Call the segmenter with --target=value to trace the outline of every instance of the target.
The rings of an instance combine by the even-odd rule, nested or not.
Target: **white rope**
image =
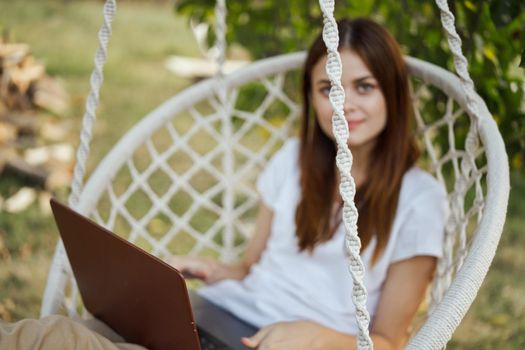
[[[235,217],[234,213],[235,209],[235,167],[233,137],[234,132],[231,120],[233,105],[228,102],[228,90],[224,83],[224,66],[226,55],[226,20],[227,12],[225,0],[217,0],[215,8],[215,27],[216,41],[215,46],[218,50],[218,54],[216,58],[217,70],[215,90],[219,101],[217,108],[221,121],[221,141],[224,151],[222,159],[222,171],[225,177],[223,181],[225,185],[224,193],[222,197],[222,204],[221,219],[224,223],[223,244],[223,254],[221,254],[221,260],[228,262],[234,261],[235,257],[233,253],[235,234],[235,229],[234,225]]]
[[[331,82],[329,98],[334,110],[333,119],[333,131],[337,144],[337,149],[336,163],[339,170],[341,180],[339,190],[344,202],[342,213],[344,226],[346,230],[345,241],[349,257],[349,269],[353,279],[353,293],[352,297],[356,310],[356,317],[359,330],[356,340],[357,349],[374,349],[369,333],[370,316],[366,308],[367,292],[364,283],[364,267],[360,255],[361,243],[357,233],[357,223],[358,213],[354,202],[355,190],[355,184],[351,174],[353,158],[347,144],[349,132],[343,109],[345,94],[341,82],[342,66],[338,50],[339,38],[337,24],[333,16],[334,8],[334,0],[319,0],[324,19],[323,38],[328,52],[327,57],[326,70]]]
[[[433,294],[434,303],[440,301],[442,296],[451,283],[452,270],[450,266],[455,265],[456,273],[462,265],[466,250],[466,226],[469,218],[465,216],[464,203],[465,197],[470,186],[468,184],[473,176],[476,176],[477,167],[475,163],[479,148],[479,136],[478,123],[480,116],[480,109],[473,82],[468,71],[468,62],[462,52],[462,42],[456,30],[454,16],[450,10],[446,0],[435,0],[441,14],[441,23],[447,35],[447,40],[454,59],[454,65],[460,80],[460,84],[466,99],[466,111],[471,120],[465,143],[465,154],[461,159],[461,170],[455,172],[456,179],[453,193],[450,200],[452,222],[449,223],[453,232],[459,232],[458,252],[457,257],[453,259],[454,255],[450,252],[445,252],[444,261],[440,261],[438,272],[444,275],[436,277],[433,288]],[[450,249],[455,240],[455,235],[448,232],[449,240],[448,245]],[[449,136],[449,144],[453,146],[453,136]],[[477,201],[473,204],[476,208]]]
[[[474,84],[468,72],[468,62],[462,52],[461,44],[461,39],[458,34],[455,27],[455,20],[454,16],[450,10],[446,0],[435,0],[441,12],[441,19],[442,25],[447,34],[448,43],[454,58],[454,63],[456,71],[460,79],[461,86],[466,96],[467,102],[466,110],[471,119],[470,127],[465,142],[465,150],[468,156],[463,158],[461,163],[463,176],[462,181],[469,176],[472,170],[476,168],[475,162],[476,156],[476,152],[479,147],[479,138],[478,123],[480,116],[480,111],[479,102],[474,88]]]
[[[68,199],[69,206],[75,208],[79,202],[86,165],[90,149],[90,144],[92,137],[92,127],[96,120],[96,109],[99,103],[99,94],[100,88],[103,82],[103,67],[107,59],[107,48],[109,40],[111,36],[111,24],[115,16],[116,10],[116,4],[115,0],[107,0],[103,8],[103,13],[104,21],[99,33],[99,46],[96,52],[95,59],[95,67],[90,78],[91,86],[91,90],[86,102],[86,109],[83,119],[83,124],[80,136],[80,144],[77,151],[76,158],[76,162],[71,187],[71,192]],[[71,270],[63,244],[60,240],[56,248],[52,263],[52,266],[56,265],[60,267],[51,270],[44,293],[44,300],[53,299],[50,303],[44,303],[41,310],[41,316],[46,316],[57,310],[60,303],[59,295],[54,292],[64,290],[67,280],[71,274]],[[73,304],[72,309],[68,310],[69,315],[77,313],[74,309],[77,306]]]
[[[450,10],[446,0],[436,0],[436,3],[441,12],[441,22],[443,27],[447,34],[448,43],[454,58],[454,63],[456,71],[460,77],[461,85],[466,95],[467,101],[467,111],[473,116],[479,119],[479,108],[474,87],[474,84],[468,72],[468,62],[464,55],[463,55],[461,46],[462,44],[461,39],[458,34],[455,27],[455,20],[454,16]]]
[[[80,137],[80,144],[77,151],[75,168],[71,187],[71,191],[68,202],[71,207],[76,207],[82,188],[82,184],[85,173],[86,164],[90,149],[90,144],[92,137],[92,129],[96,119],[96,110],[99,104],[99,94],[100,88],[103,82],[103,68],[107,59],[107,46],[112,33],[111,28],[111,24],[115,16],[116,10],[116,0],[106,0],[103,10],[104,21],[98,35],[99,39],[99,46],[96,52],[95,59],[95,66],[90,78],[91,90],[86,102],[85,111],[83,118],[83,124]]]
[[[220,77],[223,73],[226,53],[226,42],[225,38],[226,30],[226,19],[227,11],[226,7],[225,0],[217,0],[215,8],[215,17],[216,19],[215,23],[216,43],[215,45],[219,51],[216,61],[218,68],[218,74]]]

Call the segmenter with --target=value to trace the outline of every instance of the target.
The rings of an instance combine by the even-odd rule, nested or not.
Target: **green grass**
[[[514,173],[511,176],[511,190],[507,218],[503,234],[493,263],[477,297],[468,313],[455,334],[448,349],[525,349],[525,278],[525,256],[523,252],[525,245],[525,216],[525,179],[522,174]]]
[[[164,58],[173,54],[198,55],[198,51],[185,25],[185,20],[174,16],[169,3],[165,2],[120,2],[109,52],[109,61],[105,71],[105,81],[101,94],[102,99],[88,169],[92,170],[108,150],[140,117],[190,83],[167,72],[163,65]],[[0,0],[0,28],[9,32],[13,40],[30,43],[34,57],[45,61],[49,73],[61,77],[72,98],[72,108],[62,119],[71,127],[69,140],[76,145],[86,95],[89,89],[89,76],[97,40],[96,34],[102,21],[100,1],[32,0],[16,1]],[[522,278],[525,274],[525,237],[523,233],[525,225],[525,178],[519,174],[512,174],[512,190],[506,225],[494,263],[471,309],[454,335],[448,349],[525,349],[525,283]],[[35,204],[26,211],[17,215],[0,212],[0,319],[17,320],[26,317],[37,317],[46,276],[57,235],[53,220]],[[3,176],[0,180],[0,195],[6,198],[24,184],[21,180]],[[167,230],[165,217],[158,216],[147,229],[163,231]],[[210,222],[197,220],[194,225],[210,226]],[[172,207],[175,212],[183,213],[187,208]],[[177,158],[176,163],[181,167],[189,165]],[[63,199],[67,196],[61,191],[58,196]],[[188,125],[174,125],[183,129]],[[124,228],[126,224],[116,222]]]
[[[108,63],[105,68],[105,80],[101,92],[101,103],[98,110],[88,167],[89,173],[111,147],[135,122],[162,102],[192,83],[168,72],[164,67],[164,60],[170,55],[198,56],[198,49],[186,25],[186,19],[175,17],[170,2],[143,3],[119,1],[116,19],[113,24],[113,34],[109,47]],[[13,42],[28,43],[34,57],[45,63],[48,74],[59,77],[62,81],[71,98],[71,107],[63,117],[51,116],[42,113],[42,117],[58,120],[69,130],[68,141],[77,146],[86,97],[89,91],[89,79],[93,65],[93,59],[97,45],[97,33],[102,23],[102,1],[26,0],[20,1],[0,0],[0,31]],[[38,204],[34,204],[28,210],[18,214],[10,214],[0,211],[0,309],[0,318],[11,320],[37,316],[51,255],[56,244],[57,232],[53,221],[49,214],[42,214]],[[7,198],[25,184],[22,180],[4,174],[0,180],[0,196]],[[56,195],[64,201],[68,195],[64,191],[59,191]]]

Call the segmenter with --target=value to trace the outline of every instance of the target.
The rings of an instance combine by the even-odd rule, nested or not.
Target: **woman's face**
[[[355,149],[368,145],[373,145],[376,138],[386,126],[386,101],[378,83],[361,58],[350,49],[342,49],[340,53],[343,68],[341,81],[345,92],[344,114],[349,128],[349,135],[348,146]],[[311,100],[316,116],[321,128],[327,136],[334,140],[332,129],[332,121],[333,109],[328,97],[330,89],[330,81],[325,70],[327,56],[323,56],[314,66],[312,72]]]

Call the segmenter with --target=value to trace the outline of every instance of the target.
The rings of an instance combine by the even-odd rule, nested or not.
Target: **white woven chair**
[[[228,91],[227,114],[223,115],[215,93],[218,80],[212,79],[201,82],[176,95],[146,116],[117,143],[92,174],[81,195],[77,210],[157,255],[178,254],[208,254],[230,262],[242,253],[244,241],[251,233],[258,197],[253,185],[259,171],[273,151],[290,135],[300,107],[284,91],[286,72],[301,67],[305,54],[298,53],[262,60],[223,79],[222,88]],[[415,88],[414,105],[422,142],[426,148],[429,169],[448,189],[453,216],[447,226],[447,258],[443,259],[433,293],[434,299],[440,300],[455,274],[454,286],[428,319],[427,325],[437,318],[453,320],[465,298],[476,293],[479,283],[476,276],[485,272],[483,267],[493,256],[505,215],[508,178],[504,146],[494,121],[486,110],[479,126],[479,136],[484,147],[477,150],[475,162],[471,161],[452,133],[455,126],[468,124],[469,119],[463,111],[465,99],[459,88],[458,79],[451,73],[428,63],[412,58],[407,58]],[[443,119],[428,121],[421,112],[426,102],[435,105],[436,94],[431,95],[433,85],[449,97],[442,101],[445,111]],[[57,289],[44,298],[43,314],[58,312],[58,305],[65,305],[69,314],[76,314],[76,303],[65,303],[64,290]],[[241,110],[237,107],[240,97],[260,93],[264,87],[266,94],[260,104],[251,111]],[[449,150],[440,149],[432,140],[444,132],[448,136]],[[62,270],[64,261],[55,261],[52,270]],[[268,112],[273,108],[287,111],[283,116]],[[50,281],[50,286],[64,286],[64,281]],[[62,278],[72,279],[68,271]],[[474,166],[469,171],[464,168],[469,165]]]
[[[254,186],[255,179],[269,157],[293,131],[300,109],[296,102],[298,70],[302,65],[305,53],[296,53],[262,60],[232,74],[203,81],[174,96],[142,119],[117,143],[92,174],[79,196],[75,209],[160,257],[175,254],[210,255],[225,261],[235,260],[242,254],[244,243],[252,232],[258,199]],[[445,256],[439,263],[437,276],[432,287],[428,317],[407,347],[413,349],[440,349],[444,347],[471,304],[494,256],[505,218],[509,187],[508,164],[503,142],[496,125],[481,99],[476,97],[480,109],[475,117],[466,113],[468,101],[456,75],[434,65],[412,58],[407,58],[413,85],[413,102],[421,143],[426,151],[421,163],[447,188],[452,214],[446,226]],[[54,257],[42,305],[42,316],[65,310],[70,315],[77,315],[82,308],[63,247],[59,244]],[[431,120],[436,111],[440,111],[442,117]]]

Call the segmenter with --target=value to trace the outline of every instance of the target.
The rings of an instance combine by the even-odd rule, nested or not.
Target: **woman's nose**
[[[355,108],[355,99],[351,92],[346,89],[345,92],[345,97],[343,109],[345,114],[352,112]]]

